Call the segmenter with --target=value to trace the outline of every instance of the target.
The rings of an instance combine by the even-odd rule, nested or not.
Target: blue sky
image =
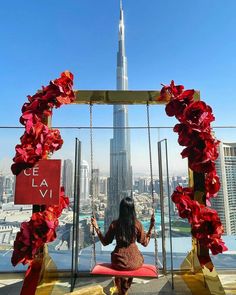
[[[22,104],[26,101],[26,95],[35,93],[42,85],[46,85],[50,79],[56,78],[63,70],[69,70],[75,75],[75,89],[116,89],[116,60],[119,12],[119,0],[53,0],[29,1],[10,0],[1,2],[0,19],[0,27],[1,45],[0,49],[1,93],[0,126],[19,126],[18,121]],[[187,88],[192,88],[200,90],[202,99],[212,106],[216,119],[215,125],[235,125],[235,117],[236,103],[235,96],[236,66],[236,19],[235,15],[236,7],[236,0],[223,1],[207,0],[190,1],[186,0],[177,1],[173,0],[123,0],[125,15],[126,37],[126,48],[128,60],[129,89],[161,89],[160,83],[168,84],[173,78],[179,84],[183,84]],[[53,125],[58,126],[88,125],[88,112],[87,107],[75,106],[66,106],[54,112]],[[156,126],[171,126],[175,124],[175,120],[168,118],[164,115],[163,107],[155,107],[152,111],[152,124]],[[95,125],[111,125],[112,113],[110,108],[104,107],[95,113]],[[130,109],[130,122],[132,126],[145,124],[145,110],[139,107],[135,107]],[[228,130],[226,140],[234,140],[234,132]],[[0,148],[4,151],[5,142],[1,141]]]

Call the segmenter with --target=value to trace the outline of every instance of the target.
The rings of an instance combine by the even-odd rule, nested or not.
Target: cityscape
[[[80,170],[80,196],[74,196],[74,167],[72,159],[67,159],[62,162],[62,172],[61,183],[65,189],[65,194],[69,197],[70,201],[69,209],[65,210],[60,218],[57,240],[53,242],[50,247],[56,250],[70,250],[72,243],[73,209],[74,197],[79,197],[80,205],[79,220],[79,240],[80,250],[91,244],[91,237],[90,218],[92,213],[91,206],[91,196],[93,195],[95,202],[96,217],[103,232],[105,229],[105,216],[108,203],[109,177],[100,172],[96,167],[93,172],[93,191],[91,191],[91,173],[89,164],[84,160],[81,161]],[[235,205],[236,185],[236,143],[220,143],[219,157],[216,163],[218,173],[221,178],[221,189],[218,194],[217,198],[213,199],[212,203],[212,207],[218,211],[225,230],[225,235],[236,235]],[[28,220],[32,213],[32,205],[14,205],[14,196],[15,176],[11,175],[4,175],[3,172],[0,176],[0,247],[1,251],[9,251],[12,247],[17,232],[19,231],[21,222]],[[133,177],[132,190],[137,216],[142,222],[146,230],[148,229],[150,217],[152,213],[151,192],[151,181],[150,177],[140,175],[137,177]],[[173,202],[170,202],[172,231],[173,236],[190,236],[190,229],[186,220],[179,218]],[[161,232],[160,213],[160,185],[159,178],[154,175],[153,183],[155,202],[157,231]],[[177,185],[188,186],[188,176],[169,176],[169,188],[171,194]],[[164,191],[165,221],[167,228],[169,225],[168,217],[169,211],[167,189],[167,183],[165,178]]]
[[[96,217],[101,228],[104,232],[104,222],[108,196],[109,183],[109,177],[100,176],[99,169],[94,169],[93,178],[93,193],[91,190],[91,183],[89,167],[88,163],[83,160],[80,166],[80,183],[81,191],[80,195],[79,234],[79,240],[80,250],[91,244],[90,221],[91,213],[91,195],[93,194],[95,201],[95,205]],[[13,243],[17,232],[19,231],[21,222],[28,220],[32,214],[32,205],[14,205],[14,194],[15,176],[1,175],[0,178],[0,247],[1,251],[8,251],[12,249]],[[61,182],[65,189],[66,194],[70,200],[70,205],[68,209],[63,211],[60,221],[57,233],[57,240],[52,243],[49,247],[54,250],[71,250],[72,244],[73,208],[74,201],[73,178],[74,177],[72,160],[66,158],[63,162]],[[137,216],[143,223],[145,229],[147,230],[152,212],[150,178],[144,177],[134,178],[133,187],[132,187]],[[160,231],[160,213],[159,184],[159,179],[154,177],[154,186],[155,206],[157,214],[156,217],[157,230]],[[172,191],[176,185],[181,185],[186,186],[188,183],[188,177],[178,176],[171,177],[170,184]],[[190,231],[187,223],[183,221],[179,220],[182,225],[182,231],[180,231],[180,226],[172,229],[177,236],[185,235],[190,235]],[[172,202],[171,212],[173,217],[177,222],[178,218]],[[165,213],[167,219],[168,211],[168,200],[166,194],[165,203]],[[166,222],[168,225],[168,218]]]

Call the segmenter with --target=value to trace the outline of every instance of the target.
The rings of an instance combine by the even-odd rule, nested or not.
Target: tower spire
[[[125,33],[124,16],[123,9],[122,0],[120,0],[120,10],[119,29],[119,40],[118,38],[119,43],[117,55],[117,89],[124,90],[126,90],[128,87],[127,65],[127,60],[125,52]]]
[[[105,217],[105,227],[107,230],[111,222],[111,221],[117,219],[119,210],[119,205],[122,198],[131,194],[132,188],[132,172],[130,152],[130,136],[128,126],[128,109],[126,105],[114,105],[113,110],[113,137],[110,142],[110,168],[109,189],[107,207]],[[120,0],[120,15],[119,24],[118,41],[117,62],[116,77],[117,75],[116,84],[117,90],[128,90],[127,58],[125,52],[125,33],[124,16],[122,0]]]

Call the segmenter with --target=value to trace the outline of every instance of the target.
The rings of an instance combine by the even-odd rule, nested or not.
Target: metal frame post
[[[161,143],[161,141],[159,141],[158,144],[158,158],[159,174],[160,192],[160,200],[161,216],[161,220],[162,238],[162,259],[163,269],[163,273],[166,274],[166,257],[165,238],[165,230],[164,211],[164,202],[163,183],[163,179],[162,162]]]
[[[168,154],[167,139],[164,139],[165,143],[166,159],[166,164],[167,182],[167,193],[168,201],[169,219],[169,227],[170,241],[170,245],[171,263],[171,275],[172,289],[174,289],[174,285],[173,270],[173,256],[172,239],[172,233],[171,216],[171,202],[170,198],[171,198],[170,194],[169,179],[169,169],[168,158]]]
[[[73,220],[72,251],[72,259],[71,280],[71,292],[73,291],[75,284],[78,272],[78,260],[79,248],[78,250],[79,242],[79,222],[80,200],[80,174],[81,152],[81,142],[76,137],[75,142],[75,158],[74,179],[74,201],[73,216]]]

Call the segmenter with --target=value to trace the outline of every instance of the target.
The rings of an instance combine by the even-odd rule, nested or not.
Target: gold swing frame
[[[168,103],[168,100],[164,100],[160,99],[160,91],[158,90],[109,90],[76,90],[74,91],[76,99],[72,104],[87,104],[110,105],[120,104],[135,105],[145,104],[156,105],[164,105]],[[209,265],[214,268],[211,272],[207,267],[201,267],[198,259],[198,255],[203,255],[201,256],[209,255],[209,250],[201,246],[196,238],[192,237],[192,248],[187,256],[184,260],[181,266],[181,269],[190,269],[189,275],[195,274],[202,280],[203,284],[208,287],[210,294],[225,294],[223,287],[212,261],[209,262]],[[206,205],[205,200],[205,191],[204,174],[194,172],[190,169],[188,169],[189,177],[189,186],[194,189],[194,199],[200,203]],[[194,97],[195,102],[200,100],[200,92],[195,90]],[[184,281],[188,284],[188,280]]]

